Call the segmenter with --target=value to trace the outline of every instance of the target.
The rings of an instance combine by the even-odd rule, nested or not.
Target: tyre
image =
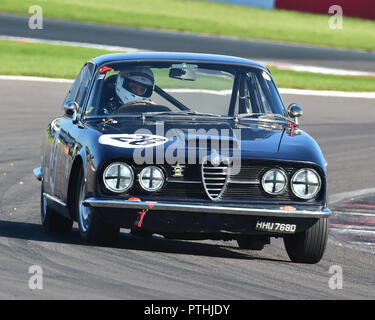
[[[88,206],[84,206],[83,202],[86,196],[86,184],[83,173],[83,169],[81,168],[76,181],[76,186],[74,196],[74,205],[75,215],[78,222],[81,237],[89,243],[94,244],[112,244],[118,239],[120,228],[116,226],[110,224],[103,220],[100,216],[100,212],[94,208]]]
[[[288,235],[284,237],[284,242],[286,250],[291,261],[299,263],[308,263],[313,264],[319,262],[323,256],[326,246],[328,236],[328,232],[329,218],[320,218],[313,226],[306,230],[292,235]]]
[[[56,232],[67,233],[71,232],[73,224],[73,220],[67,218],[63,216],[51,208],[50,207],[45,196],[43,196],[43,187],[41,190],[41,222],[46,232]]]

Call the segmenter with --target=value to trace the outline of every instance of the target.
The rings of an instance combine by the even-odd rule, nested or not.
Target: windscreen
[[[173,63],[132,65],[125,64],[111,65],[100,68],[95,76],[95,81],[85,113],[86,117],[97,116],[123,116],[140,113],[175,113],[192,112],[210,114],[220,116],[232,116],[236,114],[253,113],[279,113],[284,115],[283,105],[271,78],[265,71],[254,68],[239,68],[231,66],[184,63]]]

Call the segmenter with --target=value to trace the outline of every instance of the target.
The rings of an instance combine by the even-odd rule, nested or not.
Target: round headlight
[[[106,188],[113,192],[120,193],[124,192],[131,188],[133,184],[134,180],[134,174],[132,168],[128,165],[124,163],[120,162],[116,162],[109,165],[105,170],[103,174],[103,180]]]
[[[287,185],[287,177],[284,171],[283,171],[279,169],[271,169],[264,174],[262,178],[262,186],[265,191],[266,192],[272,195],[277,195],[282,193],[285,189]]]
[[[320,190],[321,186],[321,180],[319,174],[315,170],[304,168],[306,169],[301,169],[296,172],[293,176],[291,180],[291,188],[293,193],[298,197],[304,199],[310,199],[317,195]]]
[[[163,172],[159,167],[153,166],[150,166],[146,167],[140,172],[139,177],[139,182],[142,188],[146,190],[147,191],[155,191],[159,190],[163,186],[165,179],[164,173]]]

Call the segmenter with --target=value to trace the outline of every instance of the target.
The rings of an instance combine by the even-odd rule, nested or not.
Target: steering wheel
[[[156,103],[148,100],[136,100],[138,101],[133,101],[123,105],[117,109],[114,113],[115,114],[127,113],[125,112],[129,110],[127,110],[129,106],[140,104],[143,104],[156,105]]]

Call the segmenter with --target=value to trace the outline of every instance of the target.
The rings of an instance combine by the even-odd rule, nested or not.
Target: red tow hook
[[[141,211],[137,212],[138,216],[134,223],[133,222],[133,227],[137,228],[141,228],[142,226],[143,221],[144,217],[148,211],[150,209],[142,209]],[[149,201],[148,206],[151,210],[154,206],[154,203],[156,202],[150,202]],[[130,201],[140,201],[140,199],[136,198],[129,198]]]
[[[140,228],[142,227],[142,225],[144,217],[146,214],[148,210],[149,209],[144,209],[142,210],[138,212],[137,211],[138,216],[134,223],[133,222],[133,227]]]

